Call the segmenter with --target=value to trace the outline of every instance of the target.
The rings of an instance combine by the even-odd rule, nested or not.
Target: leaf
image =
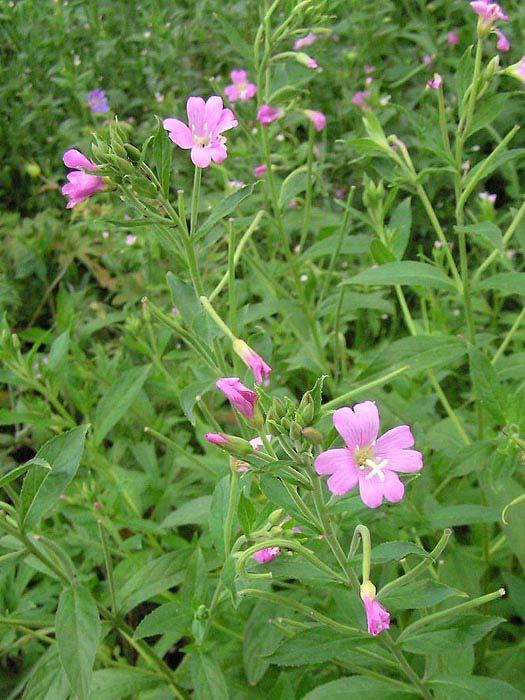
[[[429,680],[428,683],[435,688],[438,695],[438,700],[495,700],[525,700],[525,696],[519,691],[506,682],[492,678],[480,676],[460,677],[448,676],[442,675]]]
[[[167,272],[166,279],[172,295],[173,302],[185,322],[191,325],[196,316],[202,313],[203,309],[194,291],[190,286],[180,279],[173,272]]]
[[[162,528],[173,528],[188,524],[204,524],[208,522],[212,498],[211,496],[201,496],[184,503],[166,517],[162,523]]]
[[[27,462],[11,470],[5,474],[0,478],[0,487],[6,485],[10,483],[29,470],[32,466],[45,467],[49,470],[51,469],[49,464],[43,460],[37,458],[33,458]]]
[[[379,563],[385,563],[393,561],[398,561],[410,554],[415,554],[424,557],[429,557],[428,553],[421,547],[414,543],[402,541],[392,541],[388,542],[382,543],[372,549],[372,560],[374,564]]]
[[[271,661],[268,657],[277,648],[283,637],[283,632],[270,622],[280,612],[272,601],[258,600],[255,605],[244,627],[243,642],[243,662],[246,675],[249,685],[256,685],[263,677],[270,665]]]
[[[68,700],[70,696],[70,686],[61,664],[58,654],[58,650],[56,645],[52,645],[42,654],[37,662],[32,669],[23,695],[22,700]]]
[[[478,615],[470,615],[454,621],[453,626],[450,620],[444,620],[438,625],[416,630],[414,634],[402,639],[402,647],[405,651],[416,654],[425,654],[446,653],[455,649],[459,650],[472,645],[479,641],[497,626],[504,622],[503,618]]]
[[[167,198],[169,194],[171,175],[171,169],[173,150],[173,146],[166,131],[163,126],[160,120],[157,119],[158,123],[157,130],[152,142],[152,153],[156,168],[158,178],[161,184],[163,193]]]
[[[278,203],[280,208],[284,208],[295,196],[306,189],[308,176],[306,166],[301,166],[288,175],[284,180],[281,186]]]
[[[192,383],[185,387],[180,393],[179,399],[183,412],[190,423],[195,427],[196,421],[194,414],[195,405],[200,396],[211,389],[214,385],[213,380],[209,380],[205,381],[200,381]]]
[[[99,445],[108,433],[129,410],[145,382],[151,370],[151,365],[133,367],[133,368],[122,373],[114,384],[107,388],[97,405],[95,413],[93,437],[95,444]]]
[[[474,70],[474,61],[472,57],[472,48],[470,45],[464,53],[457,67],[455,78],[458,102],[462,108],[462,104],[463,98],[468,87],[471,84]],[[460,116],[462,116],[463,112],[460,112]]]
[[[393,212],[390,218],[389,226],[393,231],[391,242],[391,247],[393,254],[399,261],[403,257],[409,241],[412,224],[411,197],[406,197],[396,208]]]
[[[219,481],[213,493],[210,511],[209,522],[211,536],[214,544],[219,555],[223,558],[226,555],[223,535],[224,531],[224,525],[228,511],[229,495],[230,477],[228,474]],[[233,506],[236,512],[236,502]]]
[[[96,604],[88,590],[80,586],[65,588],[60,595],[56,617],[55,631],[61,663],[67,676],[74,693],[78,695],[80,700],[88,700],[90,694],[93,666],[99,642],[100,632],[100,622]]]
[[[388,591],[383,595],[379,592],[381,600],[389,610],[408,610],[432,607],[451,597],[465,596],[465,594],[458,590],[440,583],[432,579],[422,579],[415,581],[409,582],[403,586],[398,587]]]
[[[397,259],[382,241],[377,238],[372,240],[370,247],[370,252],[374,261],[379,264],[393,262]]]
[[[51,472],[51,468],[49,464],[42,460],[33,460],[34,464],[34,468],[29,471],[24,479],[20,495],[20,499],[17,507],[19,520],[23,528],[25,528],[27,516],[34,504],[46,480],[49,476]]]
[[[180,633],[181,638],[190,628],[193,617],[193,613],[186,605],[179,601],[173,601],[159,606],[154,610],[143,618],[137,627],[133,635],[135,639],[141,639],[146,637],[168,633],[173,636]]]
[[[521,159],[525,157],[525,148],[516,148],[518,149],[504,150],[499,153],[487,164],[486,159],[476,164],[464,179],[464,188],[469,189],[478,184],[481,180],[486,178],[493,172],[505,164],[517,159]]]
[[[482,289],[480,290],[491,289],[496,290],[506,295],[518,294],[519,295],[525,295],[525,273],[521,272],[506,272],[496,274],[480,282],[476,286],[476,290]]]
[[[191,676],[194,689],[194,696],[195,700],[229,700],[230,697],[224,676],[220,667],[216,661],[210,656],[199,653],[192,653],[191,658]]]
[[[365,676],[356,675],[339,679],[319,686],[305,695],[301,700],[410,700],[415,697],[419,697],[419,693],[415,689],[413,692],[405,691],[401,691],[385,680],[378,679]]]
[[[442,270],[427,263],[411,261],[400,261],[383,264],[363,271],[350,279],[343,282],[343,284],[397,285],[420,286],[435,288],[447,291],[457,291],[453,281],[444,274]]]
[[[142,602],[161,593],[166,591],[182,582],[185,572],[185,564],[187,560],[187,551],[170,552],[148,562],[129,578],[118,592],[117,599],[119,610],[125,614]]]
[[[314,627],[310,629],[302,631],[292,638],[284,641],[268,659],[273,664],[284,666],[298,666],[330,662],[348,653],[349,646],[357,639],[361,644],[364,640],[365,632],[354,635],[339,635],[328,629],[321,627]]]
[[[256,182],[241,188],[232,194],[227,196],[223,200],[213,207],[212,213],[209,216],[197,230],[195,236],[200,239],[206,235],[213,226],[236,210],[243,201],[253,193]]]
[[[128,666],[120,668],[106,668],[95,671],[93,675],[90,700],[127,700],[142,691],[152,690],[163,681],[157,679],[150,673],[146,673],[135,667]]]
[[[69,331],[66,331],[57,337],[52,344],[50,350],[48,357],[47,368],[48,371],[53,374],[57,374],[64,369],[69,347],[70,337]]]
[[[340,255],[358,255],[367,253],[370,249],[371,237],[363,234],[356,234],[348,236],[343,239],[340,251]],[[332,254],[337,243],[337,234],[332,235],[317,242],[307,248],[301,256],[302,260],[313,260],[324,256],[328,256]]]
[[[461,226],[455,226],[454,229],[457,232],[463,231],[467,234],[471,235],[474,241],[478,239],[488,247],[495,250],[503,251],[503,237],[500,228],[492,222],[488,221],[483,221],[476,224]]]
[[[470,354],[470,374],[473,386],[474,393],[482,405],[497,421],[504,422],[508,406],[508,401],[507,392],[501,384],[494,368],[486,356],[480,351],[471,347]]]
[[[39,488],[37,496],[25,514],[25,526],[30,527],[42,517],[51,506],[55,504],[60,495],[76,474],[84,448],[85,437],[88,426],[82,426],[57,436],[45,443],[38,451],[35,458],[50,465],[52,470]]]
[[[476,107],[473,117],[472,124],[467,135],[468,138],[481,129],[491,124],[499,115],[507,103],[509,98],[509,94],[496,94],[487,99],[483,99]]]
[[[467,504],[465,505],[440,506],[435,513],[429,514],[428,518],[432,527],[437,528],[441,528],[484,523],[489,523],[498,522],[500,518],[500,510],[494,507]]]

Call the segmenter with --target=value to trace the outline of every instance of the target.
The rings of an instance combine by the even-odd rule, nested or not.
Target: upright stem
[[[401,669],[414,686],[425,700],[434,700],[433,696],[430,692],[424,685],[422,681],[408,662],[402,652],[395,643],[388,631],[384,631],[380,638],[398,662]]]
[[[315,136],[315,131],[313,123],[310,121],[309,126],[307,160],[307,182],[305,198],[302,228],[302,232],[300,240],[300,250],[302,250],[306,242],[309,233],[311,212],[313,189],[313,156]]]

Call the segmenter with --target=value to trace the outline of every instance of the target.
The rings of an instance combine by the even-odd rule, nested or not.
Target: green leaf
[[[35,458],[51,466],[51,472],[39,488],[37,496],[32,502],[30,507],[25,513],[24,523],[27,528],[35,524],[57,500],[60,495],[76,474],[84,448],[85,437],[88,426],[81,426],[72,430],[57,436],[45,443],[38,451]]]
[[[281,612],[272,601],[259,600],[255,605],[244,627],[243,640],[243,662],[246,675],[249,685],[256,685],[265,674],[271,663],[271,659],[267,658],[278,646],[283,637],[283,632],[269,621]]]
[[[414,697],[419,697],[419,693],[415,690],[412,693],[408,691],[401,691],[388,681],[369,677],[356,675],[339,679],[319,686],[305,695],[301,700],[413,700]]]
[[[42,460],[32,460],[34,464],[34,468],[29,470],[24,479],[20,495],[20,499],[17,507],[19,520],[23,528],[25,528],[27,516],[34,504],[46,480],[49,476],[51,472],[51,468],[49,464]]]
[[[108,433],[129,410],[145,382],[151,370],[151,365],[146,365],[133,368],[122,373],[114,384],[106,389],[96,408],[95,414],[93,436],[95,444],[99,445]]]
[[[464,179],[463,183],[464,189],[477,185],[481,180],[486,178],[493,172],[499,169],[505,164],[515,160],[525,158],[525,148],[516,148],[518,149],[503,150],[499,153],[487,164],[486,159],[476,164]]]
[[[301,166],[287,176],[282,183],[279,195],[279,207],[283,208],[297,195],[305,190],[307,186],[307,170],[305,166]]]
[[[213,493],[210,511],[209,522],[211,536],[217,551],[221,557],[225,557],[225,552],[223,532],[228,509],[229,497],[230,476],[226,475],[218,483]],[[233,506],[236,511],[236,502]]]
[[[525,700],[525,695],[506,682],[492,678],[479,676],[462,677],[446,676],[444,675],[433,678],[427,682],[436,690],[438,700],[496,700]]]
[[[184,503],[166,517],[162,523],[162,528],[173,528],[188,524],[204,524],[208,522],[212,498],[211,496],[201,496]]]
[[[406,250],[410,237],[412,222],[411,197],[406,197],[396,208],[392,213],[390,218],[389,227],[393,230],[391,240],[391,249],[396,259],[401,260]]]
[[[456,649],[460,650],[479,641],[497,626],[504,622],[503,618],[478,615],[472,615],[453,620],[444,620],[439,623],[416,631],[402,641],[402,647],[405,651],[416,654],[427,654],[445,653]]]
[[[118,607],[122,613],[127,613],[140,603],[168,590],[182,582],[185,572],[185,565],[187,561],[187,551],[170,552],[148,562],[129,578],[118,592],[117,597]]]
[[[458,102],[462,108],[463,98],[468,87],[471,84],[474,70],[474,61],[472,57],[472,48],[470,45],[464,53],[457,67],[455,77]],[[462,110],[459,115],[462,116],[463,112]]]
[[[69,331],[66,331],[57,337],[52,344],[50,350],[48,358],[47,369],[51,374],[59,374],[64,368],[67,357],[69,347],[70,337]]]
[[[268,659],[273,664],[284,666],[298,666],[325,663],[346,655],[352,642],[358,639],[361,644],[365,639],[365,632],[354,635],[339,635],[332,630],[322,627],[313,627],[307,630],[302,631],[292,638],[284,641]]]
[[[481,129],[491,124],[499,115],[507,103],[509,98],[509,94],[497,94],[488,98],[483,99],[476,107],[473,117],[472,124],[467,135],[468,138]]]
[[[168,272],[166,276],[167,282],[171,292],[173,302],[185,322],[191,325],[196,316],[202,313],[203,309],[193,289],[188,284],[181,280],[173,272]]]
[[[185,635],[191,627],[191,623],[193,618],[193,614],[186,604],[179,601],[173,601],[159,606],[141,620],[134,633],[134,638],[141,639],[146,637],[168,633],[172,636],[180,633],[180,637]]]
[[[197,230],[195,236],[199,239],[203,238],[210,230],[215,225],[224,218],[228,216],[237,209],[244,200],[252,194],[256,182],[241,188],[232,194],[227,196],[223,200],[213,207],[212,213],[209,216]]]
[[[171,169],[173,150],[173,145],[169,138],[168,134],[160,121],[157,117],[157,130],[152,142],[152,153],[156,168],[157,176],[161,184],[163,193],[167,198],[169,194],[171,175]]]
[[[441,528],[484,523],[491,523],[500,521],[501,511],[497,508],[480,505],[475,505],[468,504],[464,505],[441,506],[433,513],[427,516],[432,527],[440,529]]]
[[[500,228],[492,222],[488,221],[483,221],[476,224],[461,226],[455,226],[454,230],[458,232],[462,231],[471,236],[474,242],[478,239],[488,247],[495,250],[503,251],[503,237]]]
[[[237,514],[242,531],[247,537],[251,532],[256,519],[256,511],[251,500],[245,496],[242,490],[239,495],[237,510]]]
[[[195,404],[197,403],[198,397],[210,390],[214,385],[213,380],[202,381],[194,382],[185,387],[180,393],[179,400],[184,414],[190,423],[195,427],[196,421],[194,414]]]
[[[368,253],[372,239],[368,236],[363,234],[354,234],[343,239],[340,251],[340,256],[351,255],[359,255]],[[322,257],[332,255],[334,248],[337,244],[337,234],[332,235],[317,242],[307,248],[301,256],[302,260],[313,260]]]
[[[385,563],[393,561],[398,561],[410,554],[415,554],[424,557],[429,557],[428,553],[420,546],[410,542],[400,541],[392,541],[383,543],[382,543],[372,549],[372,561],[374,564],[379,563]]]
[[[445,585],[438,582],[433,579],[422,579],[415,581],[409,582],[403,586],[398,587],[388,591],[383,595],[379,592],[381,600],[389,610],[407,610],[425,608],[434,606],[451,597],[465,596],[465,594],[458,590]]]
[[[37,458],[33,458],[27,462],[11,470],[5,474],[0,478],[0,487],[8,484],[15,480],[30,469],[32,466],[41,467],[46,467],[49,471],[51,468],[49,464],[43,460]]]
[[[61,664],[56,645],[52,645],[42,654],[37,662],[32,669],[23,695],[22,700],[69,700],[71,691],[70,686]]]
[[[107,668],[98,670],[94,672],[92,682],[92,688],[90,700],[127,700],[142,691],[152,690],[163,681],[157,679],[150,673],[146,673],[139,668],[129,666],[121,668]]]
[[[475,395],[482,405],[497,421],[504,422],[508,406],[508,401],[507,392],[501,384],[494,368],[486,356],[479,350],[472,348],[470,351],[470,374]]]
[[[383,242],[377,238],[372,240],[370,247],[370,252],[374,261],[379,264],[394,262],[396,258],[393,253],[389,250]]]
[[[229,700],[230,697],[223,673],[219,665],[212,657],[199,653],[193,653],[191,656],[191,676],[194,689],[194,696],[195,700]]]
[[[496,274],[480,282],[476,286],[476,290],[482,290],[489,289],[498,291],[505,295],[513,295],[511,294],[525,295],[525,273],[521,272],[506,272]]]
[[[382,285],[397,285],[420,286],[441,289],[447,291],[457,291],[454,283],[442,270],[427,263],[411,261],[400,261],[383,264],[363,271],[350,279],[343,282],[343,284]]]
[[[79,696],[79,700],[88,700],[90,694],[93,666],[99,642],[100,632],[100,622],[96,604],[88,590],[80,586],[63,589],[60,595],[56,617],[55,632],[61,662],[70,684],[75,694]]]

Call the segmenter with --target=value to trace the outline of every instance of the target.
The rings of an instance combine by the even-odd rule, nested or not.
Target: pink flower
[[[267,171],[268,170],[267,165],[263,164],[259,164],[255,166],[254,165],[253,172],[254,176],[259,177],[263,176]]]
[[[318,68],[318,64],[314,58],[310,57],[309,56],[306,62],[306,66],[312,69],[316,69]]]
[[[451,46],[455,46],[459,43],[460,39],[459,35],[457,31],[454,30],[447,33],[447,43]]]
[[[370,105],[368,104],[368,100],[371,94],[369,90],[359,91],[355,92],[352,98],[352,103],[356,106],[366,111],[370,109]]]
[[[404,485],[397,475],[397,472],[416,472],[422,468],[422,454],[415,450],[406,449],[415,444],[409,425],[402,425],[390,430],[378,439],[379,425],[379,414],[374,402],[367,401],[355,405],[353,409],[347,407],[336,410],[333,415],[334,425],[346,444],[345,448],[331,449],[321,453],[316,459],[314,465],[318,474],[331,474],[327,484],[330,491],[335,495],[344,495],[358,484],[361,499],[369,508],[376,508],[383,502],[383,498],[391,502],[401,501],[404,494]]]
[[[254,391],[243,385],[239,378],[233,377],[231,378],[222,378],[216,381],[216,385],[225,395],[233,406],[244,416],[251,420],[254,415],[254,411],[258,398],[257,394]]]
[[[272,370],[256,352],[241,339],[235,338],[232,344],[234,351],[253,372],[255,380],[258,384],[265,384],[269,382],[269,375]]]
[[[437,73],[434,73],[433,79],[428,80],[426,84],[427,88],[433,89],[436,90],[440,88],[442,86],[443,80],[441,75]]]
[[[423,63],[428,66],[432,64],[434,59],[430,54],[426,53],[423,56]]]
[[[266,125],[282,117],[284,113],[284,109],[273,107],[268,104],[262,104],[257,113],[257,119],[262,125]]]
[[[485,30],[495,22],[499,20],[508,22],[509,18],[503,11],[501,7],[498,3],[490,2],[487,0],[475,0],[469,4],[479,17],[482,26]]]
[[[104,113],[109,111],[110,109],[104,89],[94,89],[87,94],[86,101],[92,112],[99,113]]]
[[[497,28],[494,30],[498,38],[497,45],[496,45],[498,50],[504,52],[508,52],[511,47],[510,41],[502,31]]]
[[[306,109],[303,111],[310,120],[317,131],[320,131],[325,128],[326,124],[326,116],[322,112],[314,110]]]
[[[367,619],[367,624],[368,632],[374,636],[385,630],[389,629],[390,625],[390,614],[378,600],[375,596],[375,586],[369,581],[362,584],[360,589],[360,593],[364,606]]]
[[[519,62],[508,67],[504,72],[507,73],[518,79],[525,84],[525,54]]]
[[[213,444],[223,445],[228,443],[228,441],[224,434],[218,433],[209,432],[204,435],[205,439],[209,442]]]
[[[181,148],[186,149],[191,149],[191,160],[198,167],[204,168],[209,166],[211,162],[220,163],[226,159],[227,153],[223,132],[237,126],[238,123],[230,109],[224,109],[222,98],[218,96],[211,96],[206,102],[200,97],[189,97],[187,103],[188,126],[178,119],[170,118],[164,120],[163,126],[169,133],[169,138]]]
[[[280,547],[266,547],[254,553],[253,556],[257,563],[261,564],[265,564],[270,562],[276,558],[280,555]]]
[[[485,192],[480,192],[478,197],[482,200],[487,202],[493,204],[495,203],[497,198],[497,194],[493,193]]]
[[[63,161],[66,166],[73,169],[67,176],[68,183],[63,186],[61,190],[62,194],[68,198],[67,208],[71,208],[88,197],[104,188],[104,182],[102,178],[98,176],[86,173],[83,169],[96,170],[96,167],[89,159],[76,149],[68,149],[63,156]]]
[[[238,100],[245,101],[254,97],[257,91],[257,85],[248,81],[248,74],[246,70],[234,69],[230,75],[232,82],[232,84],[225,87],[224,91],[230,102],[234,102]]]
[[[294,50],[299,50],[306,46],[312,45],[317,39],[316,33],[310,32],[306,36],[297,39],[294,43]]]
[[[126,245],[130,246],[134,245],[137,239],[137,237],[136,236],[132,234],[128,234],[125,239]]]

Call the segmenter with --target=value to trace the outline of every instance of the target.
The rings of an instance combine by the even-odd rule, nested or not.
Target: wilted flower
[[[367,626],[369,634],[376,635],[385,630],[389,629],[390,625],[390,614],[379,601],[376,597],[376,587],[369,581],[362,583],[360,589],[360,593],[364,606],[367,619]]]
[[[254,553],[253,556],[257,563],[261,564],[265,564],[270,562],[276,558],[280,555],[280,547],[266,547]]]
[[[306,36],[297,39],[294,43],[294,50],[299,50],[306,46],[312,45],[317,39],[316,33],[310,32]]]
[[[435,72],[433,78],[427,81],[426,86],[428,88],[436,90],[440,88],[442,86],[443,80],[441,75]]]
[[[347,407],[336,410],[333,415],[334,425],[346,444],[345,448],[331,449],[321,453],[316,459],[314,465],[318,474],[331,474],[327,484],[330,491],[335,495],[344,495],[358,484],[361,500],[370,508],[378,507],[383,502],[383,498],[391,502],[396,502],[402,499],[404,494],[404,485],[395,472],[416,472],[422,468],[422,453],[408,449],[415,443],[409,425],[402,425],[388,431],[378,439],[379,423],[378,410],[373,402],[367,401],[355,405],[353,409]]]
[[[511,47],[510,41],[502,31],[497,28],[494,30],[498,38],[497,45],[496,45],[498,50],[504,52],[508,52]]]
[[[326,116],[322,112],[314,110],[306,109],[303,111],[310,120],[317,131],[320,131],[325,128],[326,124]]]
[[[209,166],[211,162],[220,163],[227,158],[226,140],[222,133],[234,127],[238,124],[231,110],[223,108],[222,98],[218,96],[210,96],[206,102],[200,97],[190,97],[187,102],[188,125],[177,119],[171,118],[165,119],[163,123],[164,127],[169,133],[170,139],[180,147],[184,149],[191,149],[191,160],[198,167],[204,168]]]
[[[216,385],[225,395],[233,406],[243,415],[249,419],[254,418],[254,412],[258,397],[254,391],[243,385],[239,378],[234,377],[230,378],[222,378],[216,381]]]
[[[68,149],[63,156],[63,161],[66,166],[73,169],[67,176],[68,183],[63,186],[61,190],[64,195],[68,198],[67,208],[71,208],[98,191],[104,189],[104,182],[102,178],[98,176],[86,173],[83,169],[96,170],[96,166],[78,150],[74,149]]]
[[[272,370],[256,352],[241,339],[235,338],[232,345],[234,351],[252,371],[255,377],[255,381],[259,384],[267,383],[269,380],[269,375]]]
[[[460,39],[459,34],[457,31],[454,30],[447,33],[447,43],[451,46],[455,46],[459,43]]]
[[[94,89],[87,94],[86,101],[92,112],[100,113],[104,113],[109,111],[110,109],[104,89]]]
[[[284,113],[284,109],[274,107],[268,104],[262,104],[257,113],[257,119],[262,125],[266,125],[282,117]]]
[[[266,173],[268,169],[266,164],[259,164],[253,167],[253,173],[256,177],[260,177],[266,174]]]
[[[254,97],[257,91],[257,87],[254,83],[248,82],[248,74],[246,70],[234,69],[230,75],[232,82],[232,84],[225,87],[224,91],[229,100],[232,102],[239,100],[244,101]]]

